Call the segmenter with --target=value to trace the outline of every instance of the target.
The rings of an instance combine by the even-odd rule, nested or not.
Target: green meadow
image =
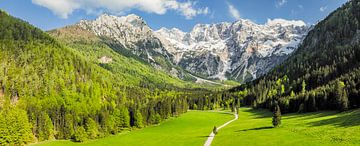
[[[255,145],[267,145],[265,146],[274,145],[292,145],[290,146],[299,145],[304,145],[308,146],[319,145],[332,145],[336,146],[343,145],[360,145],[360,110],[356,110],[340,113],[333,111],[325,111],[301,114],[286,114],[282,116],[282,125],[278,128],[272,128],[272,113],[267,110],[255,110],[248,108],[241,108],[239,114],[239,119],[220,130],[213,141],[212,146],[227,146],[242,145],[246,146]]]
[[[282,125],[278,128],[273,128],[271,123],[272,117],[272,113],[267,110],[256,110],[249,108],[241,108],[239,112],[239,119],[228,125],[220,130],[212,142],[212,146],[227,146],[242,145],[247,146],[256,145],[262,145],[266,146],[273,145],[326,145],[360,145],[360,110],[353,110],[341,113],[333,111],[325,111],[300,114],[286,114],[282,116]],[[89,141],[82,143],[78,143],[70,141],[48,141],[36,144],[34,144],[40,146],[87,145],[91,146],[108,145],[112,145],[131,146],[135,145],[148,146],[176,145],[197,146],[202,146],[206,140],[214,125],[219,126],[235,117],[230,113],[219,111],[190,111],[178,117],[167,120],[156,126],[147,127],[143,129],[135,130],[96,140]]]
[[[150,146],[185,145],[183,146],[196,145],[203,145],[214,126],[219,126],[228,121],[234,118],[233,114],[225,112],[219,111],[188,111],[188,112],[176,118],[172,118],[161,123],[160,125],[148,127],[147,128],[126,132],[120,134],[82,143],[77,143],[70,141],[61,140],[57,141],[48,141],[40,143],[34,145],[43,146],[61,146],[65,145],[74,146],[82,145],[97,146],[112,146],[116,145],[123,146],[134,146],[132,145]]]

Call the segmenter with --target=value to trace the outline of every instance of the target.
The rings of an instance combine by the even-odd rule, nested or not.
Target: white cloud
[[[284,5],[289,1],[286,0],[277,0],[276,3],[275,7],[276,6],[278,8],[282,7]]]
[[[180,2],[176,0],[32,0],[33,3],[47,8],[51,10],[55,14],[62,18],[66,18],[70,15],[76,10],[85,10],[89,14],[97,14],[103,12],[103,11],[116,14],[122,14],[130,10],[135,9],[149,13],[153,13],[161,15],[166,13],[169,10],[173,10],[182,15],[187,19],[191,19],[198,15],[207,15],[210,11],[208,7],[202,8],[195,8],[196,2],[187,1],[185,2]]]
[[[299,9],[303,9],[304,8],[303,5],[298,5]]]
[[[196,9],[192,6],[196,5],[196,2],[191,2],[189,1],[181,3],[176,1],[168,1],[166,2],[165,3],[165,7],[172,9],[177,11],[184,16],[185,16],[186,19],[191,19],[196,16],[201,14],[205,15],[209,14],[209,9],[208,7]]]
[[[239,12],[232,4],[228,3],[227,2],[228,6],[229,12],[232,17],[237,20],[241,19],[241,17]]]
[[[320,11],[323,12],[326,10],[327,10],[327,6],[322,6],[321,8],[320,6]]]

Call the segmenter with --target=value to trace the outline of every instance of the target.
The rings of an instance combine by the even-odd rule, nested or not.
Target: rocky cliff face
[[[199,24],[195,26],[191,32],[185,33],[175,28],[171,29],[163,28],[155,32],[166,47],[169,52],[174,55],[174,63],[180,66],[190,72],[206,78],[226,80],[231,79],[243,82],[254,79],[265,73],[288,57],[298,46],[305,36],[309,29],[303,21],[289,21],[281,19],[269,20],[265,25],[259,25],[247,20],[242,20],[232,23],[206,24]]]
[[[172,55],[168,53],[166,49],[162,45],[160,41],[154,34],[152,29],[148,27],[148,26],[142,18],[136,15],[132,14],[126,16],[120,17],[104,14],[99,17],[95,20],[84,20],[80,21],[77,25],[96,34],[108,42],[111,46],[124,54],[129,53],[129,52],[138,57],[146,61],[154,66],[159,69],[167,70],[171,70],[171,65]]]
[[[105,14],[92,21],[84,20],[77,24],[81,27],[92,32],[110,42],[110,44],[129,51],[133,54],[150,63],[157,68],[165,70],[172,74],[182,72],[175,68],[179,67],[196,76],[208,79],[216,79],[225,80],[230,79],[242,82],[253,80],[265,73],[288,57],[298,46],[305,36],[309,29],[303,21],[289,21],[281,19],[269,20],[266,24],[262,25],[256,24],[248,20],[240,20],[233,23],[205,24],[199,24],[195,26],[191,32],[184,32],[175,28],[171,29],[163,28],[157,31],[153,31],[145,22],[142,18],[133,14],[121,17],[113,16]]]

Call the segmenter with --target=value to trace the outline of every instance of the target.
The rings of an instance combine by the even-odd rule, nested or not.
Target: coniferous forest
[[[353,0],[344,5],[333,12],[325,19],[314,26],[296,52],[284,62],[266,75],[254,81],[232,89],[229,91],[242,98],[242,104],[250,105],[256,108],[265,108],[272,109],[276,102],[278,101],[283,113],[292,112],[308,112],[320,110],[335,110],[344,111],[349,109],[358,108],[360,105],[359,91],[360,79],[360,31],[360,2],[357,0]]]

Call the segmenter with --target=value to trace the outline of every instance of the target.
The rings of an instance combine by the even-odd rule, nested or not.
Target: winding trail
[[[217,128],[217,132],[218,131],[222,128],[226,126],[239,118],[238,117],[237,111],[235,108],[235,112],[234,114],[235,118],[231,120]],[[208,138],[205,143],[204,146],[210,146],[215,136],[215,135],[212,131],[209,136],[208,137]]]

